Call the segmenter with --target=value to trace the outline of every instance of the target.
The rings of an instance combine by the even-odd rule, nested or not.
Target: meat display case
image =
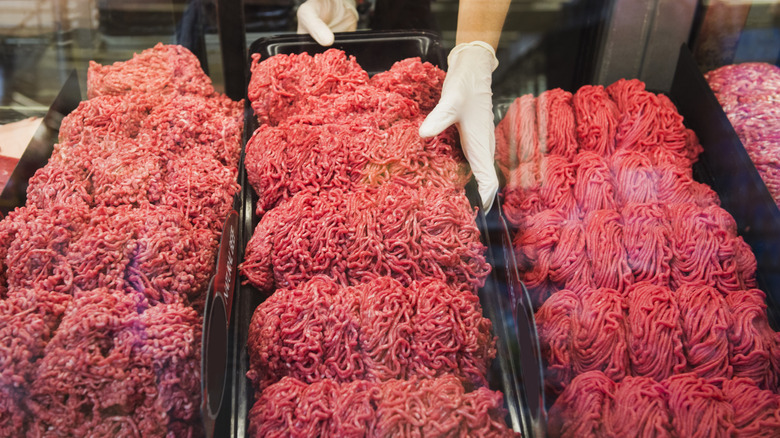
[[[757,285],[766,295],[768,321],[774,330],[778,329],[780,239],[778,235],[780,215],[731,127],[700,74],[723,64],[756,61],[778,64],[780,49],[777,36],[778,2],[647,2],[640,5],[626,0],[541,2],[529,0],[513,3],[497,55],[501,63],[493,78],[496,122],[502,119],[509,104],[520,96],[559,87],[572,92],[587,84],[607,85],[620,78],[640,78],[651,91],[668,94],[705,149],[693,170],[696,179],[716,190],[722,206],[734,217],[738,232],[751,247],[757,261]],[[93,9],[77,2],[8,2],[8,18],[0,19],[0,43],[2,47],[2,123],[57,110],[59,90],[73,90],[71,68],[75,68],[83,84],[89,59],[105,63],[122,60],[160,41],[186,43],[199,58],[218,89],[238,100],[246,96],[248,57],[257,38],[294,33],[294,1],[213,1],[138,1],[119,6],[117,2],[98,2]],[[491,293],[482,293],[483,308],[499,330],[503,351],[492,373],[506,387],[511,424],[526,435],[539,436],[546,434],[546,417],[554,399],[542,391],[545,370],[533,369],[539,358],[534,311],[511,250],[513,235],[499,206],[478,221],[488,243],[494,272],[487,288],[500,291],[490,303]],[[242,243],[249,239],[245,227],[257,220],[244,202],[237,202],[221,247],[219,267],[221,287],[210,287],[205,314],[204,344],[223,348],[204,352],[203,410],[208,434],[240,436],[247,426],[242,423],[249,399],[242,359],[244,342],[235,324],[248,324],[247,310],[257,305],[257,299],[240,286],[233,290]],[[456,0],[434,1],[432,9],[438,20],[442,57],[453,44]],[[4,214],[19,203],[23,184],[3,195]],[[182,23],[204,27],[189,40],[181,36]],[[361,24],[370,28],[370,8],[362,11]],[[152,12],[156,20],[148,27],[140,18]],[[206,11],[206,20],[193,19],[196,15],[185,11]],[[685,48],[677,55],[681,43],[689,43],[691,50]],[[252,202],[245,190],[241,201]],[[35,146],[29,148],[29,156],[39,152]]]

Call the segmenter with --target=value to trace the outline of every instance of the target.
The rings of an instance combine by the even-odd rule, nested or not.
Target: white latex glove
[[[448,70],[443,85],[440,101],[420,126],[419,133],[421,137],[431,137],[437,135],[453,124],[456,124],[460,134],[463,152],[470,165],[477,182],[485,214],[490,210],[498,189],[498,180],[494,165],[495,139],[492,105],[492,73],[498,65],[494,50],[489,44],[479,41],[457,45],[448,56]]]
[[[355,31],[358,20],[358,14],[355,0],[307,0],[297,9],[298,34],[310,34],[321,46],[331,46],[334,41],[334,32]]]

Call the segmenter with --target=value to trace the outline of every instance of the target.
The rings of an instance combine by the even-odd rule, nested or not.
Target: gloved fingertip
[[[421,125],[419,130],[420,136],[424,138],[436,136],[457,122],[457,113],[449,107],[440,103],[427,116]]]
[[[441,128],[437,122],[429,116],[423,122],[420,126],[419,131],[419,135],[423,138],[427,138],[435,136],[441,133],[446,128]]]
[[[311,34],[315,41],[322,46],[329,46],[333,45],[335,39],[335,35],[330,31],[325,31],[321,32],[316,32]]]
[[[477,181],[479,194],[482,202],[483,210],[486,214],[490,210],[498,192],[498,179],[495,171],[491,172],[484,172],[478,170],[473,173]]]

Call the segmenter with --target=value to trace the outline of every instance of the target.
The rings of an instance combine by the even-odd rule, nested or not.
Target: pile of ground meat
[[[759,173],[776,203],[780,206],[780,93],[780,67],[766,63],[750,62],[724,66],[706,73],[705,77]]]
[[[0,223],[0,400],[0,436],[47,436],[54,431],[60,436],[191,436],[203,433],[200,412],[202,307],[207,284],[215,269],[216,251],[224,220],[239,189],[237,178],[243,120],[242,104],[215,93],[195,56],[182,47],[160,44],[112,67],[90,63],[87,100],[63,120],[59,140],[48,163],[29,180],[26,205],[13,210]]]
[[[424,280],[405,287],[388,276],[345,288],[326,276],[319,276],[298,288],[278,290],[255,309],[249,329],[250,369],[248,375],[259,391],[286,376],[308,383],[324,379],[346,382],[357,380],[381,381],[414,377],[436,377],[442,373],[457,376],[467,388],[486,386],[487,367],[496,354],[491,333],[491,321],[482,316],[480,303],[476,295],[456,290],[438,280]],[[451,364],[442,368],[442,363]]]
[[[490,269],[475,221],[476,212],[464,194],[468,173],[453,128],[432,139],[421,139],[417,129],[439,98],[444,72],[416,58],[399,61],[390,70],[370,77],[352,58],[333,48],[321,54],[278,55],[262,61],[255,54],[248,94],[260,125],[246,146],[246,175],[258,198],[254,212],[260,217],[239,268],[244,280],[268,297],[255,309],[248,334],[249,378],[254,389],[255,403],[248,415],[250,436],[285,434],[292,436],[508,436],[502,393],[488,389],[487,371],[496,353],[491,321],[483,317],[476,290],[483,286]]]
[[[496,161],[507,182],[501,196],[505,213],[513,228],[513,245],[519,268],[534,304],[545,369],[545,387],[550,401],[564,393],[562,405],[601,410],[614,400],[610,386],[638,377],[660,383],[686,372],[704,379],[748,379],[762,391],[778,392],[780,339],[767,322],[765,295],[756,288],[756,259],[747,243],[738,235],[734,218],[719,206],[719,199],[711,188],[694,180],[692,166],[702,149],[694,133],[686,127],[669,98],[649,92],[639,80],[620,80],[606,87],[588,85],[572,93],[557,89],[517,98],[497,127]],[[607,421],[589,414],[563,435],[582,436],[593,426],[611,427]],[[618,414],[615,423],[620,435],[652,435],[655,426],[622,425]],[[578,378],[597,371],[613,384],[584,379],[588,384],[570,390]],[[561,408],[550,411],[551,425],[560,421]],[[659,402],[642,399],[642,403],[653,409]],[[598,434],[614,433],[606,428]]]
[[[661,380],[638,376],[630,376],[616,383],[600,371],[591,371],[577,376],[551,408],[547,434],[552,437],[623,436],[713,437],[718,436],[770,437],[780,435],[780,396],[771,390],[763,389],[747,378],[722,379],[701,377],[691,372],[676,374]]]
[[[699,282],[687,284],[676,291],[647,282],[639,282],[631,286],[625,295],[608,288],[592,289],[580,292],[562,290],[551,296],[535,314],[543,355],[552,372],[545,375],[547,385],[551,392],[561,392],[574,377],[585,372],[598,370],[617,382],[628,376],[642,376],[660,380],[687,371],[705,378],[723,378],[742,377],[749,378],[762,389],[778,392],[778,372],[776,358],[780,357],[780,349],[776,342],[776,334],[769,325],[766,312],[765,294],[757,289],[735,292],[724,297],[714,288]]]
[[[379,383],[361,380],[345,383],[323,380],[308,384],[287,376],[264,391],[250,411],[249,436],[274,436],[282,432],[287,437],[339,436],[362,437],[417,436],[434,437],[457,436],[502,437],[512,436],[503,419],[504,411],[501,394],[484,388],[465,393],[459,380],[451,375],[429,379],[391,380]]]

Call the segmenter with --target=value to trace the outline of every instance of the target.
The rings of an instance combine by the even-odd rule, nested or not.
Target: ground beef
[[[750,62],[724,66],[706,73],[705,77],[735,130],[748,155],[754,163],[775,202],[780,206],[780,157],[777,153],[777,146],[780,139],[780,130],[777,125],[780,120],[780,99],[777,94],[780,87],[780,67],[766,63],[754,63]]]
[[[603,371],[606,375],[614,380],[619,380],[630,373],[629,357],[626,339],[626,332],[624,302],[620,293],[613,289],[601,288],[586,291],[580,294],[581,305],[579,313],[572,315],[572,337],[571,346],[572,368],[574,376],[588,371],[597,370]]]
[[[141,132],[144,119],[153,111],[155,107],[164,103],[166,98],[160,95],[151,93],[140,93],[135,95],[130,99],[123,95],[105,95],[96,97],[80,102],[77,108],[63,118],[59,131],[59,144],[54,148],[61,149],[68,147],[75,147],[82,143],[89,144],[104,140],[113,140],[125,138],[134,138]]]
[[[776,392],[760,388],[749,378],[737,378],[723,382],[722,389],[725,399],[734,409],[734,426],[739,437],[772,437],[780,435],[780,397]]]
[[[242,105],[215,93],[193,55],[181,47],[159,45],[128,61],[105,67],[91,64],[88,81],[90,99],[63,120],[60,140],[48,164],[36,172],[28,187],[28,204],[9,213],[0,223],[0,319],[9,341],[0,343],[0,364],[8,359],[0,374],[0,436],[48,436],[54,433],[65,436],[191,436],[203,433],[200,417],[200,348],[203,294],[213,273],[218,240],[226,214],[239,187],[236,182],[242,125]]]
[[[202,317],[191,307],[176,302],[169,304],[160,304],[146,309],[140,316],[140,322],[143,326],[144,342],[138,347],[137,356],[139,362],[150,365],[155,377],[158,397],[155,404],[162,407],[163,412],[167,412],[172,422],[184,422],[188,428],[199,429],[200,411],[199,397],[192,397],[201,392],[201,355]]]
[[[236,168],[241,150],[243,122],[243,102],[236,102],[224,95],[214,95],[204,99],[201,95],[181,94],[174,94],[164,104],[154,106],[148,116],[143,119],[142,130],[153,134],[152,142],[158,146],[162,145],[165,153],[182,156],[190,152],[196,152],[203,156],[212,157],[228,168]]]
[[[409,121],[399,121],[385,129],[352,123],[312,125],[308,123],[282,123],[274,127],[263,125],[254,134],[247,144],[246,163],[248,179],[258,196],[257,211],[259,215],[301,191],[315,192],[338,188],[349,191],[359,190],[362,186],[376,186],[391,178],[407,180],[410,186],[463,187],[467,173],[462,168],[460,151],[453,150],[453,130],[448,130],[433,139],[422,139],[417,135],[422,118]]]
[[[31,415],[29,432],[42,434],[51,427],[64,435],[86,436],[93,432],[113,430],[117,434],[132,432],[137,421],[134,416],[140,414],[136,410],[148,397],[156,397],[155,376],[151,369],[134,357],[134,349],[144,342],[139,313],[140,303],[122,292],[103,288],[80,292],[75,296],[58,329],[45,349],[45,356],[41,359],[34,380],[30,383],[29,397],[26,403]],[[114,416],[126,417],[123,427],[117,424],[107,430],[103,429],[114,421],[103,422]],[[162,411],[158,416],[156,435],[166,428]]]
[[[215,94],[210,78],[205,74],[196,56],[182,46],[159,43],[153,47],[133,56],[130,60],[117,62],[112,65],[104,66],[90,60],[87,78],[87,93],[89,99],[103,95],[123,95],[140,93],[161,94],[195,94],[207,97]]]
[[[604,435],[604,413],[616,408],[613,401],[615,389],[615,383],[600,371],[590,371],[577,376],[555,402],[550,409],[547,427],[547,432],[550,437],[592,437]]]
[[[671,264],[671,287],[677,288],[691,282],[702,281],[715,287],[724,292],[736,291],[756,286],[755,272],[756,268],[756,261],[751,249],[736,232],[736,224],[732,216],[722,209],[714,205],[704,208],[688,203],[679,203],[667,207],[672,230],[671,244],[674,257]]]
[[[50,161],[47,165],[37,170],[28,182],[27,193],[27,205],[43,211],[58,205],[79,205],[85,208],[94,204],[93,190],[84,170],[74,168],[61,162]]]
[[[222,164],[219,157],[206,150],[192,149],[180,154],[168,153],[163,157],[161,171],[150,183],[148,190],[148,198],[151,204],[160,207],[169,207],[179,213],[195,229],[211,230],[216,241],[221,233],[225,219],[233,206],[234,196],[241,189],[237,181],[238,169],[234,166],[226,166]]]
[[[763,293],[756,289],[729,293],[725,296],[714,288],[700,283],[692,283],[673,291],[667,287],[645,282],[638,282],[629,287],[624,295],[609,289],[583,289],[576,292],[564,289],[551,295],[538,310],[535,317],[545,369],[545,385],[551,395],[556,397],[578,374],[598,369],[617,382],[629,375],[649,377],[659,381],[686,372],[710,379],[750,378],[759,388],[776,391],[780,369],[775,358],[777,343],[776,333],[769,327]]]
[[[628,289],[625,303],[627,307],[626,330],[628,352],[633,375],[649,377],[659,381],[686,370],[687,362],[683,346],[683,329],[680,322],[688,317],[682,314],[678,303],[672,291],[667,287],[645,282],[637,282]]]
[[[37,288],[41,290],[65,293],[72,293],[74,269],[67,261],[71,243],[80,235],[90,219],[90,210],[81,206],[74,208],[63,206],[58,206],[51,209],[42,211],[29,207],[22,207],[24,214],[10,215],[6,220],[14,233],[12,238],[5,248],[5,273],[8,288]]]
[[[261,124],[267,123],[274,125],[292,115],[306,113],[307,104],[306,97],[314,97],[326,94],[341,94],[353,91],[359,86],[367,83],[369,79],[368,75],[357,63],[353,57],[348,58],[339,50],[331,49],[313,56],[306,53],[274,56],[260,63],[260,54],[252,55],[251,76],[247,94],[253,109]]]
[[[422,63],[420,58],[412,57],[397,62],[387,71],[378,73],[370,79],[369,84],[377,89],[387,92],[396,93],[414,101],[423,113],[428,113],[438,104],[445,75],[444,71],[429,63]]]
[[[72,297],[67,294],[30,289],[11,289],[6,299],[0,302],[0,352],[0,386],[23,389],[33,380],[39,360],[43,357],[44,349],[54,334],[59,325]]]
[[[501,393],[482,388],[467,393],[458,379],[450,375],[434,379],[391,380],[381,383],[361,381],[338,383],[328,380],[307,384],[288,376],[263,391],[250,411],[248,435],[253,436],[274,436],[282,434],[297,437],[324,436],[363,436],[374,437],[397,436],[403,437],[420,436],[433,437],[456,436],[472,436],[499,437],[516,435],[502,422],[505,414]]]
[[[578,154],[574,157],[573,162],[577,169],[577,178],[573,185],[573,193],[579,207],[580,214],[585,215],[596,210],[615,209],[619,206],[615,194],[615,183],[607,159],[594,152],[586,151]]]
[[[262,61],[254,55],[248,95],[260,125],[247,145],[246,164],[248,179],[258,197],[255,212],[260,218],[239,269],[247,281],[265,294],[277,290],[258,307],[249,330],[250,372],[258,399],[249,416],[252,437],[286,433],[297,436],[465,435],[472,431],[490,436],[509,431],[495,407],[501,405],[500,394],[486,390],[488,364],[496,353],[488,319],[483,318],[475,291],[484,284],[489,269],[475,221],[476,212],[466,197],[464,187],[469,177],[454,127],[431,139],[419,138],[419,125],[437,102],[445,73],[432,65],[414,58],[395,63],[392,68],[369,79],[352,58],[335,49],[318,55],[280,55]],[[420,401],[440,396],[445,398],[423,406]]]
[[[130,254],[125,272],[125,288],[143,293],[150,301],[170,303],[181,300],[187,303],[197,302],[204,294],[208,281],[214,273],[218,242],[211,230],[194,228],[188,223],[178,211],[163,207],[128,212],[142,215],[137,223],[138,228],[134,246]]]
[[[620,112],[618,106],[609,96],[604,87],[587,85],[582,87],[573,94],[572,103],[574,110],[579,148],[579,152],[591,151],[600,156],[610,156],[615,151],[616,139],[616,134],[620,118]]]
[[[474,213],[461,190],[432,187],[408,187],[403,181],[381,184],[378,189],[364,188],[360,191],[348,192],[335,189],[318,194],[302,192],[264,215],[248,244],[240,270],[248,281],[263,291],[270,291],[272,287],[295,287],[317,274],[325,274],[345,285],[359,283],[384,275],[392,276],[406,285],[417,279],[428,276],[464,284],[473,290],[483,285],[489,268],[483,256],[484,247],[479,240],[479,232],[474,221]]]
[[[541,149],[551,155],[557,155],[570,160],[576,152],[578,147],[575,119],[575,115],[572,105],[572,94],[560,89],[543,91],[537,98],[537,130],[540,136],[540,142],[544,142]]]
[[[674,434],[681,437],[725,437],[732,436],[735,431],[734,420],[734,409],[725,398],[721,389],[712,381],[699,377],[693,373],[685,373],[670,377],[663,382],[668,392],[668,407]]]
[[[612,409],[603,412],[603,428],[605,436],[624,437],[671,437],[671,420],[667,408],[667,391],[663,384],[658,380],[652,378],[627,376],[620,384],[615,385],[613,396]]]
[[[572,321],[573,317],[580,314],[582,305],[580,298],[576,293],[565,289],[556,293],[547,300],[536,313],[535,318],[545,373],[545,386],[548,393],[555,395],[560,394],[571,381],[573,376],[572,363]]]
[[[309,383],[324,379],[345,382],[362,379],[376,381],[414,377],[432,378],[447,374],[458,376],[466,388],[486,386],[487,366],[496,354],[490,321],[483,317],[477,297],[471,292],[454,289],[437,280],[423,280],[406,287],[387,276],[346,288],[323,276],[312,279],[298,288],[278,290],[256,308],[250,325],[248,345],[250,368],[248,375],[259,391],[287,376]]]
[[[751,378],[756,386],[766,390],[778,391],[778,376],[773,368],[770,360],[775,342],[775,332],[769,325],[766,310],[765,294],[761,290],[755,289],[729,293],[725,299],[731,311],[732,319],[728,334],[730,344],[729,361],[734,370],[734,375]]]
[[[634,281],[631,270],[628,264],[623,235],[623,223],[621,215],[616,210],[593,210],[584,217],[584,228],[585,243],[587,250],[586,257],[591,260],[594,284],[605,288],[615,289],[618,293],[624,294],[626,290]]]
[[[662,203],[630,203],[625,205],[621,211],[623,219],[623,242],[626,252],[627,262],[636,283],[647,282],[660,286],[670,286],[671,265],[674,254],[669,243],[672,232],[671,226]]]
[[[712,379],[701,378],[692,373],[676,374],[660,381],[645,377],[627,377],[619,382],[614,382],[597,370],[579,375],[556,401],[550,411],[551,419],[548,428],[549,436],[598,436],[677,437],[776,436],[780,426],[778,419],[780,399],[776,393],[759,388],[750,378]]]

